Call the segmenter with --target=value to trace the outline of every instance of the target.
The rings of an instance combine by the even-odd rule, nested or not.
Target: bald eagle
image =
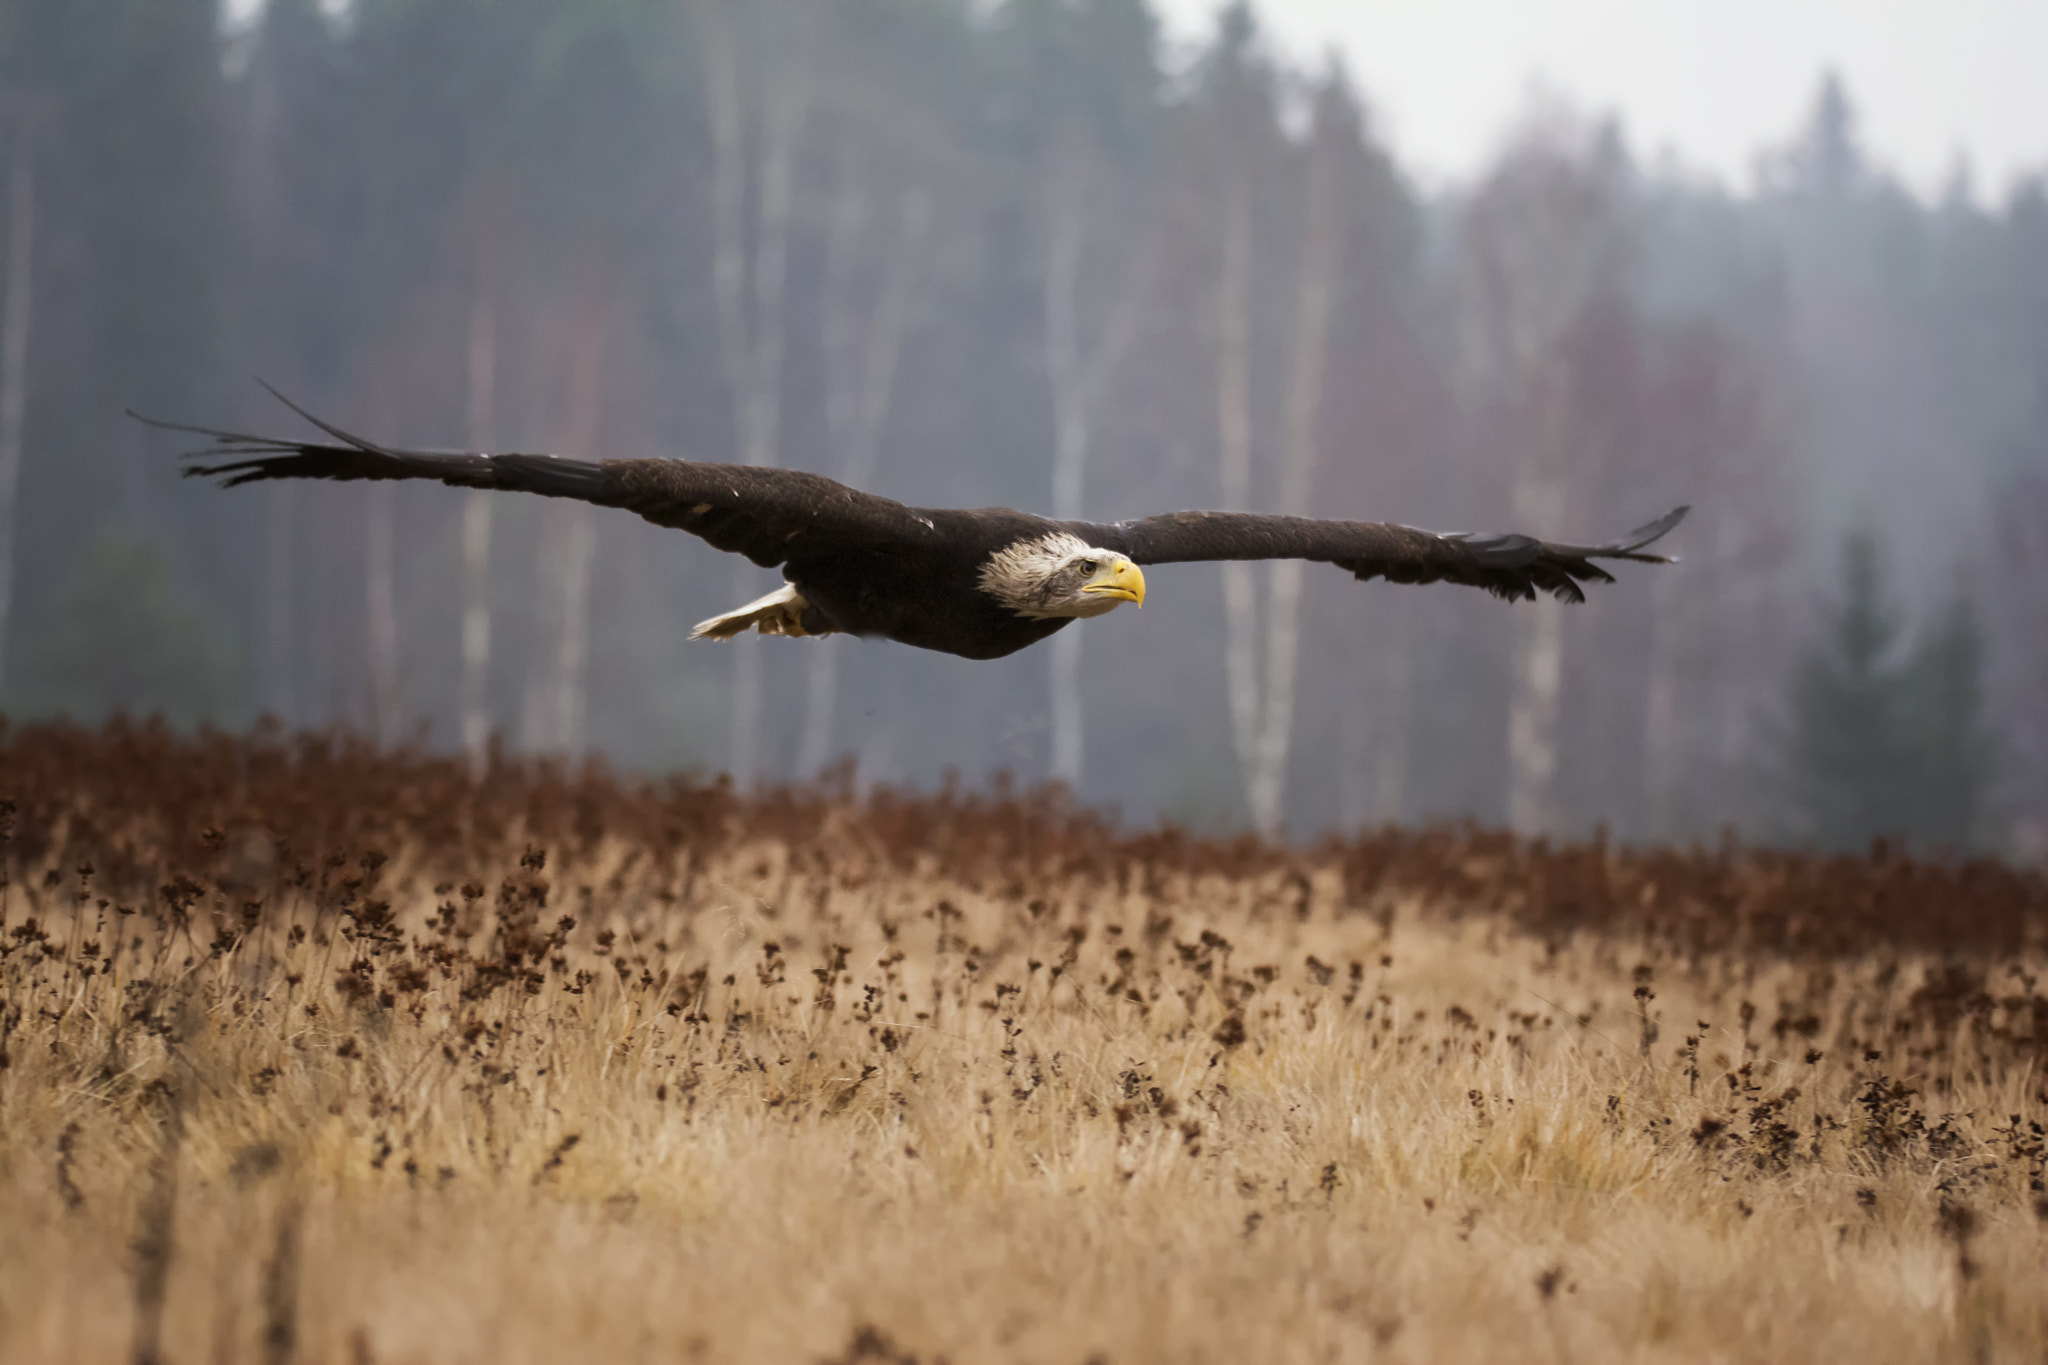
[[[316,418],[278,397],[333,439],[325,442],[270,438],[138,418],[156,426],[204,437],[213,444],[187,454],[186,475],[216,478],[224,488],[268,479],[432,479],[457,487],[515,490],[626,509],[659,526],[689,531],[717,548],[784,571],[783,588],[696,625],[692,638],[729,639],[748,631],[797,637],[840,633],[876,637],[978,660],[1004,657],[1055,633],[1070,622],[1146,600],[1144,566],[1182,562],[1294,558],[1331,563],[1361,579],[1470,584],[1512,601],[1542,594],[1583,602],[1581,583],[1614,580],[1594,559],[1663,563],[1668,558],[1643,551],[1683,519],[1684,506],[1608,544],[1555,545],[1526,536],[1434,533],[1400,525],[1230,512],[1180,512],[1109,524],[1057,521],[1009,509],[923,509],[869,494],[816,474],[784,469],[652,459],[586,461],[547,455],[399,449],[376,444]]]

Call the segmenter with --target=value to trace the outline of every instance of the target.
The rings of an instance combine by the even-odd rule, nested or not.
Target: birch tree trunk
[[[1079,518],[1091,431],[1087,406],[1077,388],[1084,382],[1078,319],[1081,258],[1084,232],[1078,174],[1064,166],[1054,172],[1053,217],[1044,280],[1046,363],[1054,413],[1054,450],[1051,505],[1053,518],[1066,521]],[[1084,765],[1085,713],[1080,684],[1080,662],[1084,638],[1077,624],[1053,636],[1048,655],[1051,726],[1050,777],[1078,790]]]
[[[580,757],[586,745],[591,600],[596,539],[593,506],[574,499],[551,499],[543,506],[540,553],[536,557],[539,608],[534,652],[521,705],[521,744],[526,750]],[[569,330],[557,369],[568,372],[560,448],[571,453],[595,451],[603,434],[603,379],[610,321],[610,296],[601,284],[586,283],[576,303],[577,325]]]
[[[1677,648],[1682,632],[1681,614],[1683,610],[1677,575],[1662,574],[1652,586],[1651,640],[1644,714],[1644,791],[1647,809],[1645,834],[1660,841],[1676,836],[1679,781],[1683,743],[1681,732]]]
[[[1318,146],[1311,155],[1304,232],[1296,293],[1283,424],[1278,511],[1289,516],[1307,514],[1318,443],[1319,422],[1333,306],[1341,264],[1333,154]],[[1284,822],[1284,795],[1297,690],[1302,586],[1306,565],[1297,559],[1271,562],[1262,723],[1248,784],[1249,804],[1260,831],[1277,834]]]
[[[1563,665],[1563,604],[1543,594],[1517,614],[1515,655],[1509,717],[1509,760],[1508,821],[1514,829],[1539,834],[1552,826]],[[1516,525],[1542,537],[1555,535],[1563,518],[1563,481],[1548,465],[1556,449],[1553,440],[1539,435],[1533,458],[1524,465],[1513,489],[1512,503]],[[1555,398],[1547,393],[1541,401],[1548,408]]]
[[[1551,138],[1514,152],[1474,207],[1474,233],[1482,308],[1476,351],[1481,370],[1514,415],[1512,509],[1518,531],[1547,538],[1561,533],[1581,435],[1569,338],[1621,256],[1621,231],[1598,153]],[[1507,816],[1513,828],[1538,834],[1553,828],[1563,679],[1563,604],[1545,596],[1516,612],[1508,722]]]
[[[838,458],[839,480],[859,489],[869,485],[878,462],[881,436],[892,401],[917,263],[931,221],[931,199],[921,187],[905,190],[879,294],[872,307],[864,335],[857,326],[852,285],[857,257],[864,253],[869,216],[865,177],[849,164],[843,167],[828,235],[823,323],[827,377],[827,436]],[[804,725],[795,771],[802,777],[820,772],[833,758],[839,657],[844,641],[829,637],[818,641],[809,654]]]
[[[705,51],[704,85],[713,156],[713,287],[723,368],[732,408],[737,454],[743,463],[753,448],[747,426],[752,355],[746,293],[746,146],[744,137],[739,46],[732,30],[732,17],[719,0],[702,7]],[[744,633],[733,641],[728,764],[736,781],[750,782],[758,717],[759,664],[756,638]],[[743,564],[735,572],[735,597],[743,602],[752,596],[753,577]]]
[[[713,213],[713,289],[724,375],[733,406],[735,426],[739,425],[751,348],[747,338],[747,318],[745,310],[745,205],[746,173],[740,90],[739,51],[723,8],[715,0],[703,7],[702,39],[707,53],[703,73],[707,116],[713,151],[712,209]],[[736,432],[736,440],[743,449],[746,437]]]
[[[1250,187],[1242,173],[1227,181],[1217,299],[1219,484],[1225,509],[1248,509],[1250,494],[1251,397],[1249,364],[1251,212]],[[1226,631],[1226,684],[1235,754],[1247,784],[1255,766],[1260,712],[1257,659],[1261,643],[1256,615],[1253,565],[1229,560],[1222,565]],[[1260,825],[1260,811],[1252,811],[1254,823]]]
[[[705,89],[713,145],[714,283],[722,354],[733,402],[740,463],[765,466],[778,464],[781,372],[784,348],[783,297],[798,142],[807,111],[806,73],[796,67],[790,35],[778,34],[780,52],[763,55],[757,79],[742,82],[742,45],[733,26],[741,13],[758,23],[766,9],[758,4],[730,8],[715,2],[704,7]],[[763,703],[759,638],[751,633],[734,639],[729,768],[736,783],[749,785],[758,774]],[[744,93],[759,91],[759,167],[749,166]],[[735,573],[735,592],[743,599],[756,595],[758,574],[743,563]],[[746,233],[748,179],[755,182],[756,229],[751,247]]]
[[[3,306],[6,312],[0,319],[0,687],[4,687],[12,617],[17,493],[23,445],[33,284],[32,257],[35,213],[34,144],[30,125],[24,116],[17,125],[8,179],[7,240]]]
[[[1557,730],[1560,711],[1562,671],[1562,604],[1544,597],[1530,604],[1518,624],[1509,721],[1510,784],[1507,816],[1511,828],[1528,833],[1545,833],[1553,823],[1553,794],[1557,763]]]
[[[1098,404],[1134,334],[1140,289],[1138,270],[1119,271],[1116,291],[1092,344],[1084,342],[1082,318],[1082,268],[1088,228],[1085,202],[1089,191],[1079,144],[1069,141],[1054,153],[1043,296],[1046,365],[1054,417],[1054,451],[1051,505],[1053,518],[1070,521],[1082,517],[1085,482]],[[1085,712],[1080,665],[1084,635],[1073,626],[1052,637],[1048,659],[1052,730],[1050,777],[1077,789],[1082,781],[1085,753]]]
[[[785,345],[784,290],[793,203],[797,145],[808,101],[800,72],[782,72],[765,89],[758,200],[759,238],[753,277],[753,324],[750,330],[754,351],[746,397],[746,464],[768,466],[779,461],[780,383]]]
[[[570,499],[555,511],[563,523],[560,591],[564,603],[555,661],[556,681],[553,691],[556,709],[552,725],[555,749],[570,758],[581,758],[586,748],[587,697],[590,653],[590,611],[595,545],[594,509],[590,504]]]
[[[1235,744],[1253,827],[1277,835],[1284,823],[1284,795],[1298,682],[1300,612],[1304,564],[1285,559],[1269,564],[1266,607],[1260,618],[1255,565],[1230,561],[1223,565],[1227,631],[1227,678]],[[1334,151],[1319,138],[1309,157],[1304,226],[1292,312],[1276,511],[1297,516],[1305,512],[1312,483],[1334,295],[1342,266]],[[1225,211],[1223,255],[1219,277],[1219,447],[1221,483],[1226,506],[1242,508],[1249,503],[1251,430],[1249,361],[1251,221],[1249,185],[1241,171],[1231,179]]]
[[[1563,529],[1575,439],[1570,359],[1562,350],[1591,293],[1595,263],[1593,243],[1571,240],[1576,228],[1597,231],[1599,226],[1564,220],[1569,215],[1541,213],[1521,230],[1527,237],[1505,264],[1509,381],[1520,400],[1526,448],[1516,463],[1510,501],[1517,528],[1526,534],[1555,538]],[[1545,833],[1556,824],[1555,795],[1563,680],[1565,604],[1544,594],[1517,613],[1509,715],[1508,821],[1514,830]]]
[[[264,484],[265,552],[263,686],[264,707],[288,727],[298,722],[298,709],[294,670],[294,633],[296,573],[299,545],[295,515],[295,486],[287,480]]]
[[[288,727],[298,722],[295,608],[304,546],[296,519],[296,488],[291,481],[265,482],[262,493],[265,534],[259,694],[264,711]],[[281,167],[286,155],[281,116],[283,83],[274,60],[257,59],[250,83],[249,123],[252,151],[247,182],[258,260],[254,263],[269,292],[290,274],[284,243],[291,239]],[[273,374],[290,392],[306,389],[304,373]],[[269,309],[262,332],[274,346],[284,343]]]
[[[487,765],[489,736],[488,687],[491,649],[490,552],[496,498],[487,490],[473,489],[465,493],[461,534],[463,597],[461,637],[460,721],[462,745],[472,775],[481,779]],[[492,449],[497,368],[497,328],[494,296],[486,280],[473,283],[467,338],[468,405],[466,442],[472,450],[485,451]]]
[[[562,563],[567,548],[564,542],[565,523],[552,501],[542,506],[539,533],[540,554],[536,558],[538,572],[532,652],[525,665],[525,682],[521,695],[519,719],[519,746],[526,753],[553,752],[559,745],[556,726],[562,709],[556,690],[560,679],[559,646],[566,624],[564,617],[565,596],[560,575],[550,576],[548,567]]]
[[[381,748],[395,747],[401,738],[403,722],[399,678],[399,640],[395,590],[395,483],[377,480],[367,492],[365,542],[367,641],[372,735]]]
[[[1420,651],[1414,633],[1414,622],[1405,609],[1410,594],[1392,593],[1364,608],[1373,614],[1365,632],[1373,646],[1358,675],[1370,684],[1348,690],[1340,714],[1340,821],[1345,828],[1401,824],[1407,816],[1409,747],[1405,730],[1415,695],[1415,659]]]
[[[560,525],[559,588],[562,606],[554,660],[555,680],[552,692],[556,710],[551,723],[553,746],[569,758],[581,758],[586,746],[591,601],[595,545],[594,506],[579,500],[559,500],[553,512]],[[578,453],[597,450],[602,433],[604,359],[608,332],[606,299],[593,295],[585,300],[586,317],[573,358],[566,447]]]
[[[1406,726],[1416,699],[1418,646],[1413,608],[1405,598],[1391,604],[1395,626],[1389,634],[1392,646],[1382,650],[1383,678],[1375,709],[1382,730],[1377,763],[1376,820],[1383,824],[1397,824],[1407,820],[1409,801],[1409,746]]]
[[[869,216],[865,167],[858,164],[850,148],[842,155],[829,218],[825,250],[821,327],[826,377],[825,418],[828,443],[838,452],[842,467],[846,461],[845,434],[851,422],[854,396],[849,374],[854,359],[852,283],[853,264],[865,235]],[[820,773],[830,760],[836,709],[838,642],[828,637],[808,654],[804,722],[794,773],[801,779]]]

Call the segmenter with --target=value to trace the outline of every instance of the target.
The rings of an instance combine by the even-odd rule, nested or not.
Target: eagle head
[[[1124,554],[1089,545],[1070,533],[1059,532],[1012,543],[991,555],[980,570],[979,587],[1021,615],[1036,619],[1092,617],[1102,615],[1124,602],[1143,603],[1146,585],[1140,568]]]

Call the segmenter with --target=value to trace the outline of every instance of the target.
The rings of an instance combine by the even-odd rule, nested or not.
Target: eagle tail
[[[759,630],[759,634],[798,637],[826,633],[805,628],[804,618],[811,605],[792,583],[786,585],[741,607],[698,623],[693,629],[690,639],[729,640],[743,634],[750,628]]]

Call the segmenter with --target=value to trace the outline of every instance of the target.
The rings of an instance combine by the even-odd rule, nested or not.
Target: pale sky
[[[1282,52],[1304,62],[1336,46],[1373,109],[1381,134],[1408,168],[1428,181],[1468,178],[1500,146],[1504,133],[1542,90],[1590,113],[1618,113],[1637,157],[1651,162],[1664,152],[1736,189],[1749,189],[1756,152],[1783,142],[1805,117],[1825,69],[1838,70],[1860,114],[1866,148],[1924,194],[1941,187],[1959,151],[1970,159],[1980,197],[2002,197],[2016,173],[2048,171],[2048,0],[1254,0],[1255,9]],[[1210,33],[1218,0],[1154,0],[1175,40]]]
[[[1284,54],[1310,63],[1335,46],[1373,108],[1378,129],[1406,167],[1429,183],[1468,178],[1488,160],[1514,122],[1543,91],[1593,114],[1618,113],[1638,157],[1652,162],[1668,151],[1685,167],[1747,190],[1757,151],[1783,142],[1807,114],[1824,70],[1839,71],[1861,115],[1866,148],[1924,195],[1944,186],[1959,153],[1968,156],[1980,197],[2001,197],[2017,174],[2048,171],[2048,0],[1254,0],[1254,8]],[[1220,0],[1154,0],[1172,39],[1187,44],[1210,32]],[[226,0],[230,14],[245,18],[261,0]]]

